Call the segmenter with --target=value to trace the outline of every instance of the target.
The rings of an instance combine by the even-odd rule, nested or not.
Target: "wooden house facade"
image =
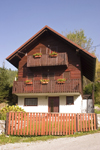
[[[96,57],[91,54],[66,38],[49,27],[47,25],[43,28],[14,52],[6,58],[13,65],[18,68],[18,81],[14,81],[13,86],[13,94],[18,95],[18,105],[24,109],[28,112],[50,112],[71,113],[81,113],[81,105],[83,94],[83,83],[82,79],[84,74],[89,80],[94,81],[95,67]],[[54,56],[53,53],[57,53]],[[37,56],[33,56],[34,53]],[[40,56],[38,56],[39,54],[40,52]]]

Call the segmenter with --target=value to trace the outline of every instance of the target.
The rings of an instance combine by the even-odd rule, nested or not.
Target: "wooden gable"
[[[61,52],[66,52],[68,56],[68,61],[70,66],[71,64],[74,68],[72,72],[71,73],[72,78],[75,74],[74,72],[81,69],[82,74],[88,78],[89,80],[94,81],[95,67],[96,59],[97,58],[85,50],[83,49],[79,46],[66,38],[60,34],[58,33],[54,30],[47,26],[46,26],[43,28],[31,38],[27,41],[20,47],[9,56],[6,59],[16,67],[20,66],[19,69],[24,66],[27,62],[27,56],[25,56],[25,52],[26,54],[27,52],[28,56],[33,54],[36,50],[37,51],[41,52],[39,51],[41,50],[43,54],[47,53],[47,49],[52,50],[54,50],[60,53]],[[76,52],[76,51],[78,49],[79,51],[78,56]],[[19,70],[19,74],[21,74],[20,70]],[[23,59],[23,63],[22,61]],[[70,67],[71,69],[71,66]]]

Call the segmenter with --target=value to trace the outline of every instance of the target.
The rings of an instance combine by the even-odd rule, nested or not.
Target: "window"
[[[43,73],[42,76],[43,80],[44,79],[54,80],[54,73]]]
[[[24,106],[37,106],[38,104],[38,98],[25,98],[24,101]]]
[[[48,78],[48,74],[47,73],[43,73],[42,76],[43,79],[47,79]]]
[[[73,105],[74,103],[74,97],[72,96],[67,96],[66,99],[66,105]]]
[[[29,79],[33,79],[34,77],[33,69],[27,68],[27,78]]]

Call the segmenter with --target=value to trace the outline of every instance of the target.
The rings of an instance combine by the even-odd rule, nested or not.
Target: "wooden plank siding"
[[[13,88],[12,94],[13,92],[13,94],[20,93],[59,93],[66,92],[64,93],[69,92],[69,93],[72,92],[81,92],[81,83],[80,79],[68,79],[68,80],[64,82],[66,83],[62,83],[60,84],[56,82],[58,81],[53,80],[52,82],[52,80],[48,82],[50,83],[46,84],[41,84],[40,81],[33,81],[32,84],[27,84],[23,81],[14,81]]]
[[[49,34],[44,36],[40,39],[36,42],[38,43],[33,44],[33,47],[31,44],[31,46],[28,50],[27,56],[25,56],[19,61],[18,76],[18,81],[25,81],[26,78],[29,78],[29,74],[31,76],[33,76],[34,73],[34,81],[36,80],[40,80],[42,77],[42,73],[50,71],[48,72],[50,73],[54,73],[54,78],[55,80],[59,78],[63,78],[64,76],[64,72],[69,71],[70,73],[70,79],[81,79],[81,65],[80,58],[76,53],[75,49],[69,45],[67,44],[62,40],[61,40],[54,35]],[[61,58],[60,57],[61,54],[64,54],[64,57],[67,56],[67,60],[65,60],[64,64],[63,62],[64,66],[62,64],[60,59],[59,60],[56,64],[54,61],[52,67],[47,64],[46,61],[46,57],[43,59],[46,66],[41,66],[39,67],[37,63],[37,66],[35,62],[35,64],[31,63],[29,63],[33,65],[31,67],[27,67],[28,63],[27,64],[27,59],[29,62],[30,58],[30,54],[31,56],[35,53],[37,52],[41,52],[43,53],[43,57],[44,56],[50,55],[48,54],[52,52],[50,51],[57,51],[58,53],[58,57],[55,59]],[[50,58],[50,60],[52,60],[56,58]],[[34,68],[33,66],[35,66],[35,70]],[[49,63],[51,62],[49,61],[48,61]],[[40,60],[42,59],[41,57]],[[60,66],[59,64],[60,61]],[[66,64],[67,61],[67,66]],[[34,60],[33,58],[32,60]],[[64,61],[64,58],[63,59]]]
[[[92,113],[93,114],[74,114],[56,113],[30,113],[16,112],[18,113],[13,112],[9,112],[8,116],[9,116],[7,120],[8,125],[6,131],[7,129],[6,133],[9,135],[46,135],[68,135],[73,134],[78,131],[79,132],[94,130],[96,130],[96,114]]]
[[[68,58],[66,53],[58,53],[60,54],[56,57],[50,57],[49,54],[42,54],[41,58],[35,58],[31,55],[27,56],[27,67],[32,67],[47,66],[55,66],[64,65],[68,67]]]

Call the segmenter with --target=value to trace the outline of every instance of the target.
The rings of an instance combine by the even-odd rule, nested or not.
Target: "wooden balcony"
[[[43,54],[41,58],[35,58],[31,55],[27,56],[27,67],[32,67],[47,66],[54,66],[63,65],[68,66],[68,58],[66,53],[59,53],[57,57],[50,57],[49,54]]]
[[[56,83],[58,82],[54,80],[54,81],[52,80],[48,82],[50,83],[46,84],[41,84],[40,81],[33,81],[32,84],[27,84],[23,81],[14,81],[13,88],[12,94],[13,92],[13,94],[24,93],[73,93],[71,92],[75,93],[73,92],[77,93],[75,92],[81,92],[81,80],[79,79],[68,79],[68,80],[64,82],[66,83]]]

